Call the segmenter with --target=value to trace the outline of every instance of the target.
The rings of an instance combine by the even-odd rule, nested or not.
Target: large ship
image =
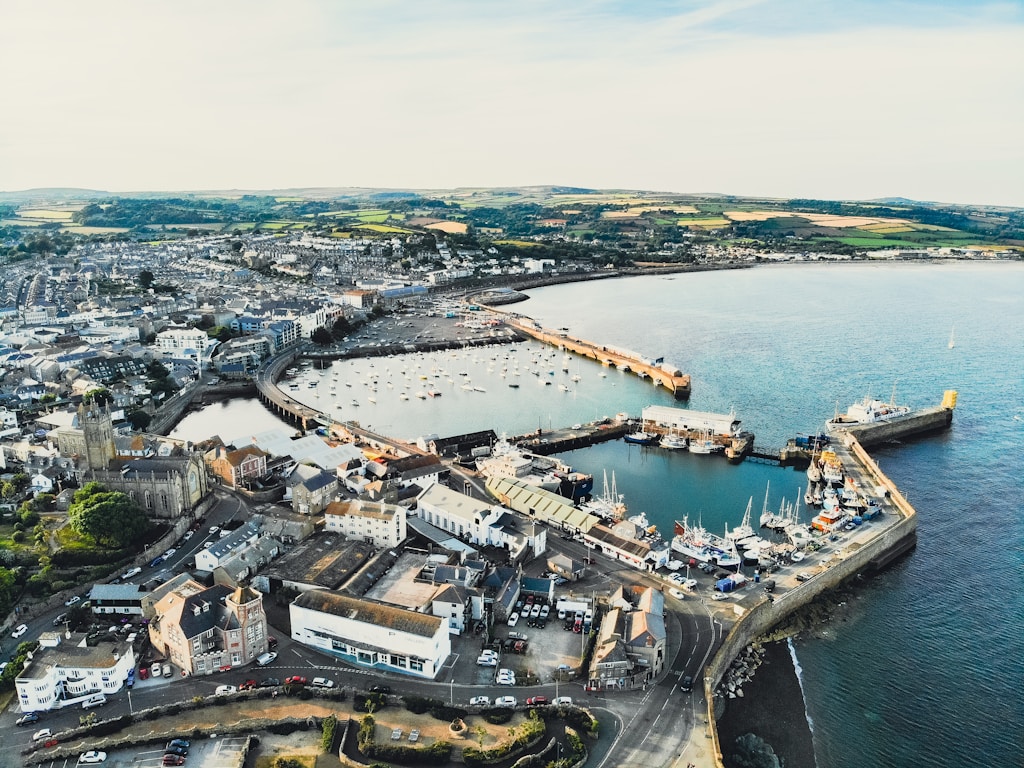
[[[593,489],[594,480],[592,475],[576,471],[570,466],[553,458],[538,455],[524,450],[508,441],[506,436],[502,435],[492,448],[491,455],[476,459],[476,469],[489,478],[501,477],[518,479],[546,490],[557,493],[577,503],[588,499]]]
[[[709,533],[700,526],[690,526],[685,518],[681,521],[675,521],[674,536],[670,545],[672,550],[696,561],[726,568],[736,568],[741,564],[741,558],[734,543],[722,537]]]
[[[889,403],[876,399],[866,397],[861,401],[850,405],[845,414],[836,414],[834,418],[827,421],[826,426],[830,432],[837,428],[846,427],[861,424],[869,424],[885,421],[907,415],[911,412],[911,407],[904,405],[896,405],[893,398]]]

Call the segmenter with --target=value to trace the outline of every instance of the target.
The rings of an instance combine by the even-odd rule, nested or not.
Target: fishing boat
[[[955,340],[954,336],[955,326],[951,328],[951,331],[948,346],[949,349],[953,349],[955,346]]]
[[[427,395],[432,398],[440,397],[442,394],[441,392],[437,390],[432,389],[427,391]]]
[[[487,477],[493,478],[497,477],[514,478],[549,491],[560,494],[576,503],[585,500],[593,489],[593,476],[588,474],[576,471],[569,465],[556,459],[531,453],[509,442],[507,436],[503,434],[491,449],[491,455],[476,459],[476,469]]]
[[[691,439],[688,448],[691,453],[706,455],[718,452],[724,450],[724,446],[717,444],[712,438],[710,431],[704,430],[697,439]]]
[[[517,383],[509,383],[508,386],[509,388],[513,388],[518,389],[520,385]]]
[[[663,448],[671,450],[685,450],[687,447],[687,439],[677,434],[667,434],[661,437],[659,445]]]
[[[658,435],[647,433],[641,430],[624,435],[624,442],[641,445],[652,445],[659,441]]]
[[[671,550],[702,563],[706,563],[728,569],[735,569],[740,565],[742,560],[735,546],[731,541],[708,532],[699,525],[691,527],[685,517],[682,521],[676,520],[674,526],[674,536],[670,545]]]
[[[620,520],[625,518],[627,510],[623,495],[618,493],[617,490],[614,471],[613,471],[610,485],[606,469],[603,478],[602,492],[589,500],[579,505],[581,510],[588,512],[606,520]]]

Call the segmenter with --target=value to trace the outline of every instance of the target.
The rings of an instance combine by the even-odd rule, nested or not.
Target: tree
[[[332,334],[335,339],[344,339],[353,329],[351,322],[344,316],[340,316],[334,321],[332,328]]]
[[[142,508],[124,493],[117,491],[109,491],[102,484],[91,482],[75,493],[68,511],[71,527],[78,533],[92,537],[95,541],[106,546],[121,547],[131,543],[144,533],[149,528],[149,523]]]
[[[322,327],[314,330],[311,336],[311,341],[316,344],[322,346],[330,345],[334,339],[330,331]]]
[[[83,397],[83,401],[87,403],[95,403],[98,405],[107,405],[112,401],[113,397],[109,390],[105,388],[99,388],[87,391]]]
[[[139,282],[143,290],[147,290],[152,286],[154,278],[153,274],[149,269],[144,269],[140,271],[138,276]]]
[[[136,409],[127,413],[126,417],[135,431],[143,431],[148,427],[152,420],[151,415],[145,411],[140,409]]]

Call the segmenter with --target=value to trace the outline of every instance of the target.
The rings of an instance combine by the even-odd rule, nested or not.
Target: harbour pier
[[[545,329],[533,320],[525,316],[490,310],[501,315],[507,325],[536,340],[553,346],[565,352],[575,354],[598,362],[607,367],[613,367],[637,375],[669,390],[676,399],[688,399],[691,393],[690,376],[661,361],[651,361],[634,352],[613,348],[571,336],[566,331]]]

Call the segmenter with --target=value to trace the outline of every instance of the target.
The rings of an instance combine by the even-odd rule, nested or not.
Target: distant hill
[[[111,197],[112,193],[107,191],[81,188],[36,188],[18,191],[0,191],[0,202],[24,202],[35,201],[62,202],[72,200],[87,200]]]

